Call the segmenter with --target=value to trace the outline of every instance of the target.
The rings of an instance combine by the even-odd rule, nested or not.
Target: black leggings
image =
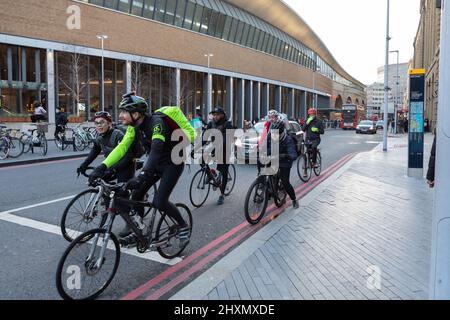
[[[296,196],[295,191],[291,183],[290,182],[290,175],[291,167],[280,167],[280,177],[282,181],[284,187],[291,200],[296,200]]]
[[[312,162],[315,163],[317,162],[317,154],[318,146],[320,145],[321,141],[320,139],[315,139],[317,140],[312,140],[310,141],[311,145],[312,155]]]
[[[225,192],[228,180],[229,164],[219,164],[217,165],[217,169],[222,175],[222,181],[220,189],[221,191],[222,196]]]
[[[171,164],[163,167],[160,175],[153,177],[145,182],[141,189],[133,191],[132,200],[140,201],[154,184],[160,180],[159,188],[158,189],[153,200],[154,207],[167,214],[171,217],[176,220],[180,227],[183,227],[187,225],[178,209],[173,203],[169,202],[169,198],[173,190],[184,170],[184,164],[178,165]],[[140,212],[138,213],[142,214],[144,213]]]

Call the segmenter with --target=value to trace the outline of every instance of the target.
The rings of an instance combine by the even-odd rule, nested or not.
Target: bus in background
[[[345,130],[348,129],[356,130],[356,128],[359,123],[363,118],[362,113],[358,105],[354,104],[344,104],[342,107],[342,116],[341,128]]]

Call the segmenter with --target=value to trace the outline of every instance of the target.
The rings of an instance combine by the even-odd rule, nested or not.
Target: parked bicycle
[[[201,168],[194,176],[191,182],[190,187],[189,193],[191,202],[193,206],[198,208],[202,206],[206,201],[212,187],[214,191],[220,189],[223,177],[221,173],[216,169],[211,167],[206,163],[200,163]],[[226,196],[230,195],[234,187],[236,180],[236,170],[234,165],[230,163],[228,173],[228,179],[224,194]]]
[[[70,128],[66,126],[61,126],[61,130],[56,133],[54,141],[58,149],[63,150],[64,150],[69,146],[73,146],[74,150],[75,151],[76,151],[75,142],[75,137],[73,133],[73,129]],[[72,132],[71,138],[67,138],[67,132]]]
[[[312,158],[312,143],[303,141],[302,144],[302,151],[297,163],[297,172],[300,179],[305,183],[306,183],[310,180],[312,176],[312,171],[317,176],[319,176],[321,172],[322,168],[322,159],[320,151],[320,148],[318,148],[317,153],[316,166],[313,165]]]
[[[261,171],[258,172],[258,176],[249,189],[246,196],[244,208],[246,220],[251,224],[257,224],[263,217],[266,211],[269,200],[273,197],[275,205],[279,208],[285,204],[287,195],[280,176],[280,172],[279,168],[276,174],[269,174],[267,173],[261,174]],[[270,164],[264,166],[266,169],[270,167]]]
[[[44,123],[35,123],[36,129],[29,129],[30,134],[23,133],[19,140],[23,143],[24,147],[24,153],[31,151],[33,154],[37,149],[42,156],[46,156],[48,149],[48,145],[47,140],[45,134],[48,130],[48,124]]]
[[[74,129],[74,136],[75,146],[78,151],[82,151],[86,149],[88,146],[88,148],[92,148],[94,144],[95,139],[92,133],[88,127],[82,127],[83,123],[79,123]]]
[[[8,126],[0,125],[0,159],[5,159],[8,157],[13,158],[17,158],[23,153],[24,149],[23,145],[18,137],[20,134],[20,130],[16,129],[7,129]]]
[[[97,185],[96,187],[87,189],[81,192],[74,197],[65,208],[60,222],[61,234],[67,241],[71,242],[80,234],[95,228],[102,228],[106,222],[108,198],[107,190],[101,185]],[[157,187],[156,189],[156,183],[147,193],[144,201],[153,200]],[[92,167],[88,167],[87,170],[92,170]],[[84,176],[88,178],[89,177],[85,172]],[[109,177],[112,181],[115,177]]]
[[[100,295],[108,286],[114,278],[120,262],[120,243],[112,229],[116,216],[120,215],[133,231],[137,238],[137,251],[142,254],[148,251],[156,251],[164,258],[171,259],[180,255],[187,245],[179,243],[179,227],[176,221],[166,214],[155,209],[153,203],[129,200],[130,191],[124,190],[124,184],[110,184],[98,178],[94,185],[102,187],[108,201],[107,210],[104,214],[106,221],[102,228],[93,229],[79,235],[68,247],[63,254],[59,262],[56,273],[56,283],[57,289],[62,298],[72,300],[78,300],[93,299]],[[183,204],[176,204],[184,220],[188,223],[192,234],[192,216],[188,207]],[[130,206],[141,207],[146,213],[143,219],[138,214],[132,215],[119,208]],[[76,272],[76,281],[73,279]]]

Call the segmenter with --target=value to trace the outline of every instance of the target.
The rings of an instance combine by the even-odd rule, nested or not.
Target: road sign
[[[408,176],[413,177],[423,177],[424,146],[424,110],[425,70],[421,69],[414,69],[409,71],[410,79],[410,97],[409,120],[408,167]]]

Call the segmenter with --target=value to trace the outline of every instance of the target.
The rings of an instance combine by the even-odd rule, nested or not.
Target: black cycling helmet
[[[110,113],[105,111],[100,111],[96,113],[95,112],[94,121],[98,118],[102,118],[108,121],[108,122],[112,122],[112,117]]]
[[[122,100],[118,108],[119,110],[123,110],[127,111],[131,113],[134,112],[138,112],[142,114],[144,114],[148,112],[148,105],[145,99],[136,95],[135,96],[135,92],[131,92],[122,96]]]

